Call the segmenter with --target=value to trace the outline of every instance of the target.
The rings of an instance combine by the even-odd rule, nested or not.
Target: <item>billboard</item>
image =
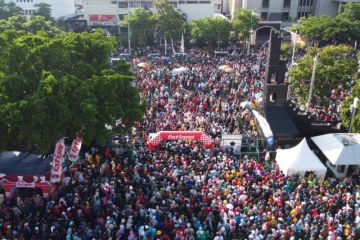
[[[91,26],[110,26],[117,25],[118,20],[116,15],[89,15],[89,21]]]

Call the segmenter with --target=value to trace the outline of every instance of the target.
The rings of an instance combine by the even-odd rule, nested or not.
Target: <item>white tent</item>
[[[331,134],[327,134],[314,137],[311,138],[313,141],[324,154],[333,165],[360,165],[360,134],[348,133],[333,133]]]
[[[303,177],[306,172],[311,171],[315,173],[317,177],[325,177],[327,169],[309,147],[305,138],[299,143],[299,144],[292,148],[288,149],[278,149],[276,156],[276,161],[283,172],[287,175],[295,175],[297,174]]]
[[[185,67],[178,67],[180,68],[176,68],[172,70],[172,73],[175,75],[184,73],[189,72],[189,68]]]

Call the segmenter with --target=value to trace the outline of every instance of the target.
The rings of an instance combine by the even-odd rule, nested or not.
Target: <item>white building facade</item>
[[[228,7],[228,11],[222,14],[228,15],[232,18],[237,10],[242,9],[251,9],[261,17],[263,21],[282,21],[284,26],[293,24],[298,18],[306,16],[314,15],[323,16],[321,15],[330,16],[334,16],[343,9],[341,7],[347,3],[354,2],[360,2],[360,0],[222,0],[227,1]]]
[[[46,3],[50,5],[51,7],[52,13],[52,17],[57,18],[71,14],[75,13],[75,7],[74,0],[6,0],[4,1],[8,3],[10,2],[14,2],[15,4],[23,9],[24,14],[28,17],[33,14],[34,14],[37,9],[34,5],[41,3]]]
[[[83,7],[84,17],[87,21],[89,26],[115,26],[131,11],[137,8],[143,8],[148,9],[153,12],[155,12],[154,1],[152,0],[83,0]],[[213,17],[214,13],[214,5],[213,0],[185,0],[181,1],[177,0],[168,0],[171,4],[182,12],[188,21],[195,19],[206,17]]]

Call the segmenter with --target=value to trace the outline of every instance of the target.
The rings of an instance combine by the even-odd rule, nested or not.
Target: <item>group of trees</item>
[[[157,10],[155,14],[154,14],[149,10],[141,8],[138,8],[126,15],[124,19],[121,23],[122,26],[129,26],[131,31],[132,43],[135,45],[142,47],[154,44],[154,35],[168,38],[179,39],[183,31],[184,31],[185,23],[186,22],[180,11],[175,9],[165,0],[155,0],[154,2]]]
[[[13,16],[22,15],[23,15],[23,10],[13,2],[5,3],[5,1],[4,0],[0,0],[0,20],[3,19],[7,19]],[[54,21],[54,20],[51,16],[51,7],[49,4],[45,3],[39,3],[34,5],[37,9],[34,13],[35,16],[43,16],[46,20],[50,21]]]
[[[33,16],[27,21],[23,16],[17,15],[0,21],[0,130],[1,134],[0,143],[0,149],[30,149],[46,153],[52,150],[51,146],[60,138],[65,136],[72,138],[81,128],[85,127],[84,141],[88,142],[94,139],[100,140],[108,139],[112,133],[129,129],[135,121],[141,119],[143,107],[140,103],[138,92],[131,84],[134,77],[130,72],[129,65],[122,63],[114,69],[110,69],[108,60],[115,47],[115,38],[104,36],[101,31],[90,33],[68,33],[55,28],[53,22],[47,20],[42,16]],[[106,124],[114,127],[112,131],[105,128]]]
[[[310,84],[314,63],[314,58],[317,53],[318,58],[315,77],[314,88],[314,94],[312,99],[312,103],[322,106],[327,106],[331,100],[330,98],[332,90],[338,90],[340,85],[345,90],[351,90],[350,95],[342,104],[342,110],[343,126],[349,127],[351,116],[350,107],[355,97],[360,95],[360,83],[358,69],[359,69],[358,60],[360,56],[356,57],[356,50],[352,46],[356,45],[355,43],[360,40],[360,3],[352,3],[344,6],[344,11],[333,18],[322,16],[313,16],[299,19],[297,24],[292,26],[292,30],[296,31],[302,35],[312,46],[301,60],[297,61],[296,66],[291,69],[289,74],[292,88],[298,97],[300,102],[305,104],[308,98]],[[354,120],[353,131],[360,132],[360,111],[358,111]]]
[[[254,16],[252,10],[241,10],[236,13],[233,22],[221,17],[213,18],[208,17],[194,20],[188,23],[180,10],[176,9],[166,0],[155,0],[155,5],[156,11],[154,14],[149,10],[141,8],[136,9],[125,16],[122,26],[130,26],[132,39],[132,43],[139,46],[143,46],[152,45],[154,41],[154,35],[176,40],[179,40],[186,29],[193,39],[199,44],[207,43],[211,50],[216,42],[226,42],[230,40],[230,33],[232,30],[235,34],[231,37],[238,37],[242,40],[246,40],[249,38],[250,30],[256,26],[261,18],[255,15]]]
[[[328,45],[328,46],[321,48],[314,47],[308,50],[303,59],[297,61],[296,65],[290,72],[290,76],[292,88],[298,97],[301,103],[306,103],[308,96],[310,84],[313,68],[315,55],[319,53],[316,68],[316,79],[314,87],[314,96],[312,102],[321,106],[326,106],[330,101],[330,97],[332,89],[338,89],[340,84],[344,87],[342,88],[349,90],[351,85],[351,82],[357,71],[357,63],[356,59],[352,57],[354,51],[353,48],[346,45]]]
[[[294,25],[290,28],[294,31],[298,31],[302,35],[309,41],[316,43],[333,44],[349,43],[352,44],[360,39],[360,3],[351,3],[344,5],[344,11],[334,17],[322,16],[312,16],[305,18],[299,19],[297,24]]]

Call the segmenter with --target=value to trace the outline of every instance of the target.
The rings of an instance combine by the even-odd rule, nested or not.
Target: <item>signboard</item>
[[[82,138],[80,137],[76,137],[73,141],[69,152],[69,155],[68,159],[73,162],[77,160],[79,155],[80,150],[82,145]]]
[[[118,20],[116,15],[89,15],[89,17],[90,25],[95,26],[110,26],[117,25]]]
[[[212,148],[212,141],[211,137],[200,131],[161,131],[157,133],[151,138],[150,139],[147,144],[149,149],[151,149],[159,145],[160,142],[164,140],[171,141],[176,141],[180,140],[187,141],[202,141],[205,148]]]
[[[65,150],[65,146],[64,139],[60,139],[56,144],[53,158],[53,162],[51,172],[50,178],[50,182],[54,183],[55,182],[59,182],[61,181],[62,169],[63,171],[62,166]]]
[[[35,188],[35,182],[27,183],[29,182],[21,181],[17,181],[16,183],[16,187],[19,188]]]

